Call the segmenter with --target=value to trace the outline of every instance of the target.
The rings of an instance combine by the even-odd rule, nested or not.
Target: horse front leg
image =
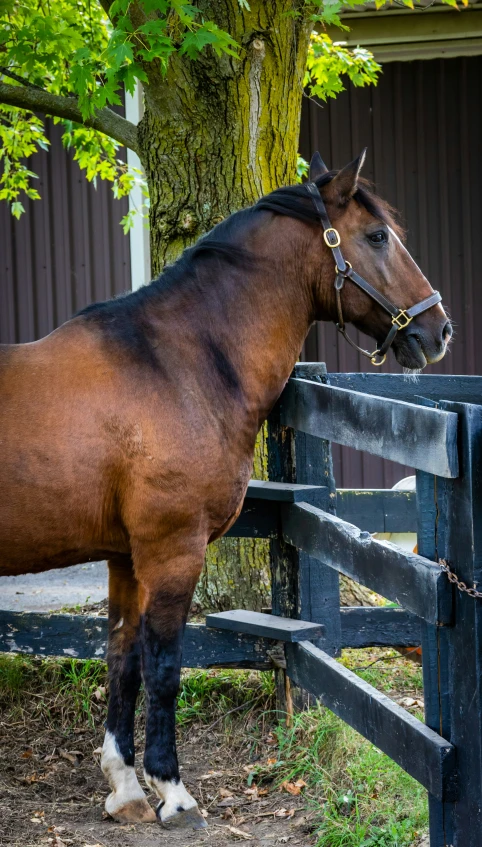
[[[206,826],[195,799],[189,794],[180,778],[176,746],[175,723],[175,703],[179,689],[184,629],[194,589],[203,564],[205,547],[196,555],[193,551],[174,555],[166,562],[152,556],[136,558],[136,574],[141,585],[141,637],[143,678],[147,696],[146,741],[144,764],[144,779],[160,800],[157,810],[158,819],[165,825],[184,825],[199,829]]]
[[[105,803],[105,808],[109,815],[121,822],[156,822],[156,814],[150,806],[138,781],[134,767],[135,754],[134,743],[134,722],[136,701],[141,681],[140,619],[138,596],[138,583],[134,576],[132,562],[128,556],[109,561],[109,640],[108,644],[109,700],[105,738],[102,753],[101,766],[112,790]]]

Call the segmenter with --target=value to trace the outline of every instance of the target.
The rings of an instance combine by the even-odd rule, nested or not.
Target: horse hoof
[[[108,812],[113,819],[121,823],[153,823],[157,821],[156,813],[149,804],[146,799],[136,799],[128,802],[123,805],[117,810]]]
[[[157,816],[162,826],[167,829],[178,828],[182,828],[198,830],[207,828],[207,823],[200,812],[198,807],[196,806],[186,810],[180,808],[163,819],[162,815],[163,803],[160,803],[156,811]]]

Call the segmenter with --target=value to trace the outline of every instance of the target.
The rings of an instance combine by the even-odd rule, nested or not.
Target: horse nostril
[[[453,332],[451,322],[449,321],[448,320],[444,327],[442,334],[443,340],[447,343],[451,337]]]

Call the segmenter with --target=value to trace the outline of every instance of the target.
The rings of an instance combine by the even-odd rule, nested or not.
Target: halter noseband
[[[380,366],[385,362],[387,353],[393,342],[398,331],[406,328],[413,318],[421,314],[440,302],[442,298],[438,291],[408,309],[399,309],[394,305],[363,278],[355,272],[349,262],[345,261],[340,248],[341,240],[338,231],[332,227],[325,205],[317,185],[312,181],[305,184],[318,214],[324,231],[323,237],[326,244],[332,251],[335,262],[336,273],[335,280],[335,290],[338,318],[336,327],[350,345],[369,359],[373,365]],[[346,279],[353,282],[384,309],[391,316],[392,326],[383,342],[375,351],[371,353],[357,345],[347,334],[342,310],[341,293]]]

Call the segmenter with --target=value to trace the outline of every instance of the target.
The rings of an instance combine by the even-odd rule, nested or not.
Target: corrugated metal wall
[[[302,119],[301,152],[306,159],[318,148],[328,166],[340,168],[367,146],[368,155],[363,174],[373,180],[380,194],[398,209],[407,228],[409,249],[435,288],[440,290],[455,324],[456,338],[450,353],[431,372],[470,374],[481,373],[482,357],[482,330],[479,326],[482,302],[482,57],[473,57],[386,64],[377,87],[348,90],[327,104],[305,101]],[[339,484],[348,487],[389,487],[405,473],[400,466],[346,449],[335,449],[335,474]],[[325,361],[329,371],[353,371],[376,370],[338,336],[333,326],[319,324],[306,343],[306,360]],[[385,368],[395,372],[400,370],[391,354]],[[365,346],[366,339],[359,335],[359,341]]]
[[[130,289],[130,268],[129,237],[124,235],[119,222],[128,209],[127,199],[115,201],[108,184],[98,180],[97,190],[83,177],[71,154],[62,148],[59,128],[49,123],[47,135],[51,142],[51,152],[35,154],[29,162],[29,168],[40,177],[35,182],[42,200],[28,202],[25,213],[19,222],[12,218],[5,202],[0,203],[0,344],[32,341],[47,334],[90,302],[107,298]]]

